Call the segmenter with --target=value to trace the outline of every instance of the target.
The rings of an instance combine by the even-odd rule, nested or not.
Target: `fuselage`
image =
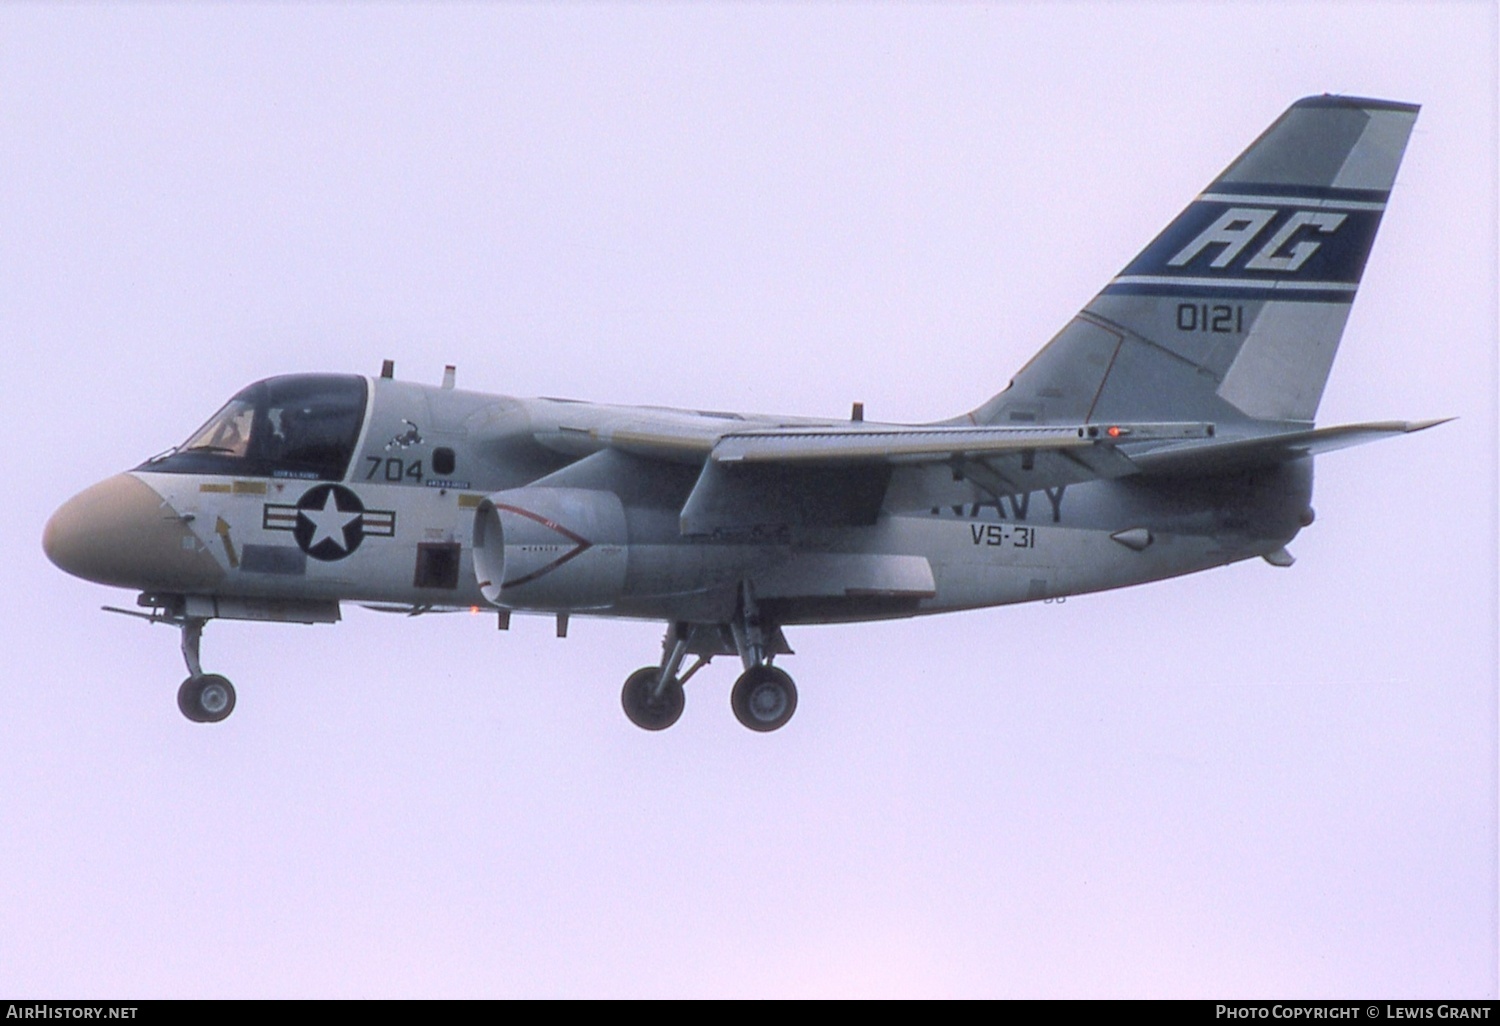
[[[818,425],[812,420],[603,406],[551,399],[521,400],[417,383],[343,375],[293,375],[248,387],[181,447],[92,487],[62,507],[47,526],[44,546],[55,563],[77,576],[158,596],[199,596],[269,603],[350,601],[410,608],[489,607],[704,623],[728,622],[745,582],[778,624],[888,618],[1053,598],[1169,577],[1276,551],[1296,533],[1310,507],[1311,459],[1217,477],[1101,480],[998,497],[940,467],[898,467],[888,474],[874,519],[688,534],[681,514],[702,472],[702,458],[643,459],[617,447],[638,421],[655,431],[712,432],[757,425]],[[619,508],[618,527],[570,527],[565,517],[492,496],[565,495],[564,510],[576,510],[576,497],[602,495]],[[518,589],[498,591],[483,554],[503,532],[509,547],[489,563],[532,567]],[[508,509],[527,515],[500,531]],[[487,514],[498,519],[488,538],[479,524]]]

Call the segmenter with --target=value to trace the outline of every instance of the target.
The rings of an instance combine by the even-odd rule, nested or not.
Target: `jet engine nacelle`
[[[627,568],[628,540],[624,506],[615,493],[590,489],[539,487],[515,489],[491,494],[478,507],[474,529],[473,556],[476,576],[484,598],[501,607],[562,611],[604,608],[614,603],[624,591]]]

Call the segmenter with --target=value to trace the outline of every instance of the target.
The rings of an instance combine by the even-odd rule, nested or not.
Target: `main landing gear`
[[[731,707],[739,723],[756,732],[771,732],[785,725],[796,711],[798,697],[793,678],[772,663],[776,655],[791,653],[779,628],[763,620],[748,585],[742,588],[740,608],[734,620],[726,625],[669,624],[660,665],[640,668],[626,679],[620,700],[627,716],[636,726],[653,731],[667,729],[679,719],[685,704],[683,685],[715,656],[738,654],[745,668],[731,690]],[[689,669],[679,675],[682,664],[689,653],[698,657]]]
[[[685,707],[685,697],[681,680],[665,674],[660,667],[647,666],[635,671],[626,679],[621,696],[622,705],[627,716],[637,727],[652,731],[664,730],[675,723]]]
[[[199,657],[199,650],[202,632],[206,618],[182,616],[180,625],[182,633],[181,649],[190,675],[179,687],[177,699],[179,708],[185,717],[193,722],[208,723],[220,722],[233,712],[236,702],[235,690],[229,680],[218,674],[203,674]]]
[[[679,676],[681,665],[688,653],[690,630],[687,624],[672,623],[663,642],[663,657],[660,666],[640,668],[626,679],[621,695],[622,705],[627,716],[636,726],[653,731],[666,729],[677,721],[685,706],[684,683],[711,659],[711,655],[701,655],[687,672]]]
[[[736,682],[731,693],[731,705],[736,717],[743,726],[758,732],[774,731],[785,725],[794,713],[797,705],[797,690],[790,676],[777,667],[766,664],[752,667],[744,672]]]

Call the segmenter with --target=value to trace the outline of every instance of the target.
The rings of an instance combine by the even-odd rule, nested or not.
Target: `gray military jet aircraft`
[[[1384,421],[1317,429],[1313,419],[1418,108],[1380,100],[1321,95],[1297,101],[992,398],[959,418],[918,426],[837,421],[507,398],[455,389],[451,367],[440,387],[397,381],[388,362],[380,377],[296,373],[250,384],[181,445],[88,489],[59,508],[45,528],[43,548],[57,566],[89,581],[141,590],[134,615],[179,627],[188,674],[177,700],[189,720],[216,723],[235,708],[234,688],[199,665],[199,637],[210,618],[322,623],[338,621],[342,600],[409,612],[483,606],[506,628],[513,610],[556,615],[560,635],[572,613],[665,621],[662,659],[629,675],[621,699],[631,721],[651,731],[672,725],[684,708],[683,684],[714,656],[737,655],[745,668],[731,692],[734,715],[753,731],[777,730],[794,714],[798,691],[775,659],[790,652],[782,629],[791,625],[903,617],[1061,597],[1157,580],[1255,557],[1288,567],[1287,543],[1312,520],[1313,455],[1437,424]]]

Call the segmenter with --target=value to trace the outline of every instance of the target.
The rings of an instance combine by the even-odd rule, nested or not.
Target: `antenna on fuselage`
[[[383,360],[380,377],[383,379],[393,379],[394,375],[395,361],[390,359]]]
[[[446,390],[450,390],[455,387],[456,379],[456,365],[445,365],[441,387]]]

